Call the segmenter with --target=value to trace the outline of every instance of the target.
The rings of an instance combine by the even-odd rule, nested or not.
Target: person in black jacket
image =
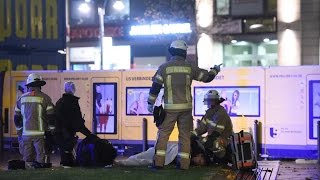
[[[64,167],[71,166],[75,166],[75,154],[74,148],[77,143],[78,137],[76,136],[76,132],[80,132],[86,136],[95,136],[86,128],[85,124],[85,120],[83,119],[79,104],[79,100],[80,98],[74,95],[76,89],[74,83],[69,81],[70,82],[65,82],[64,87],[65,92],[61,98],[57,101],[55,109],[57,118],[56,125],[56,131],[55,133],[57,141],[58,147],[59,145],[61,159],[60,164]]]

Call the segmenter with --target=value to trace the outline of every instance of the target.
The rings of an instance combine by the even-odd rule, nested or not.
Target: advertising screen
[[[207,87],[209,86],[204,87],[198,86],[200,87],[194,87],[194,116],[203,116],[208,108],[203,102],[205,94],[210,90],[217,90],[220,94],[221,97],[226,100],[220,104],[225,107],[226,110],[230,116],[241,116],[243,115],[249,117],[260,117],[260,86],[221,86],[213,87],[215,86]]]
[[[135,115],[133,116],[142,115],[152,115],[152,114],[148,112],[147,108],[148,104],[147,101],[149,94],[150,87],[127,87],[126,90],[126,115]],[[155,106],[159,106],[162,102],[163,90],[162,88],[156,100]]]
[[[310,139],[317,139],[317,122],[320,121],[320,80],[310,80],[309,83],[309,119],[310,133],[309,135]]]
[[[117,128],[116,130],[117,124],[117,94],[116,96],[117,88],[117,84],[115,83],[93,83],[93,99],[94,99],[93,103],[94,123],[93,128],[94,126],[94,131],[98,134],[116,134],[117,132]]]

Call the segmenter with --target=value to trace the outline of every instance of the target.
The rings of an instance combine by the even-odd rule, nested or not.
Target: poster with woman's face
[[[194,112],[195,116],[203,116],[208,108],[204,103],[204,97],[206,93],[210,90],[218,90],[220,97],[226,100],[219,105],[223,105],[230,116],[243,116],[241,115],[252,117],[260,117],[260,86],[222,86],[220,87],[194,87]]]
[[[94,100],[93,111],[95,119],[95,123],[93,127],[95,128],[95,132],[98,134],[116,134],[117,130],[116,128],[117,126],[116,114],[117,115],[116,109],[117,101],[116,96],[117,88],[116,83],[94,83],[93,88],[93,92],[94,92],[93,96]]]
[[[148,102],[147,102],[149,95],[150,87],[127,87],[126,92],[126,114],[129,115],[152,115],[152,113],[148,112],[147,108],[148,106]],[[160,106],[162,103],[163,89],[161,89],[160,93],[159,93],[155,103],[154,106]]]

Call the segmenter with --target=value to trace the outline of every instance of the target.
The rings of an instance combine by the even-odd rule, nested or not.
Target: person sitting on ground
[[[210,163],[226,163],[231,162],[230,157],[231,159],[231,150],[229,145],[230,143],[229,137],[233,134],[233,125],[231,120],[227,112],[224,107],[219,104],[225,100],[219,96],[219,92],[215,90],[211,90],[204,96],[204,104],[208,106],[208,108],[205,114],[199,122],[196,128],[191,134],[191,139],[201,142],[200,145],[203,144],[203,150],[207,153],[205,153],[210,159]],[[201,136],[206,133],[209,133],[203,140]]]

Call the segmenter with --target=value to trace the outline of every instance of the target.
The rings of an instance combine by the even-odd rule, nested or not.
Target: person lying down
[[[156,148],[152,147],[146,151],[133,155],[128,158],[124,160],[117,160],[115,161],[115,165],[122,166],[151,166],[153,162],[153,157],[155,153],[155,149]],[[191,142],[191,165],[199,166],[203,166],[208,164],[205,154],[204,150],[198,145],[198,142],[192,141]],[[165,165],[169,165],[171,163],[175,162],[175,160],[178,154],[178,144],[176,143],[168,143],[167,146],[165,161]]]

